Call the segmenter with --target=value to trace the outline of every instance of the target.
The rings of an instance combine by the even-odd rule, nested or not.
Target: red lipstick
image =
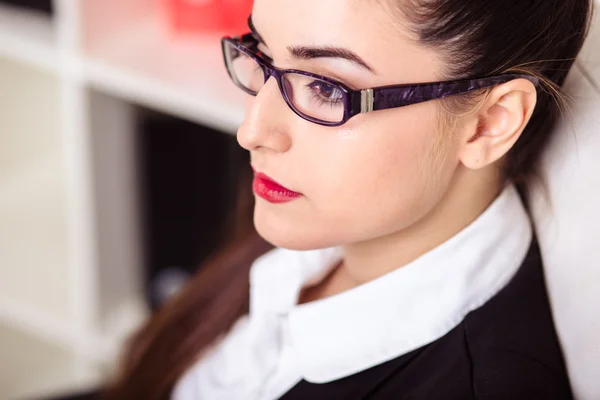
[[[301,194],[290,190],[284,187],[263,173],[255,172],[253,183],[253,191],[262,198],[272,203],[282,203],[291,201],[301,196]]]

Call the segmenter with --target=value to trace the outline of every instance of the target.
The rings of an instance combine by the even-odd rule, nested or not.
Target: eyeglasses
[[[251,33],[239,37],[223,37],[222,48],[226,66],[229,74],[234,83],[244,91],[255,96],[271,76],[275,78],[285,101],[292,111],[305,120],[324,126],[340,126],[356,115],[373,111],[402,107],[432,100],[463,94],[475,90],[487,88],[519,78],[527,79],[537,87],[540,80],[534,76],[523,74],[506,74],[474,79],[427,83],[394,85],[355,90],[331,78],[296,69],[281,69],[273,66],[269,58],[257,49],[259,43]]]

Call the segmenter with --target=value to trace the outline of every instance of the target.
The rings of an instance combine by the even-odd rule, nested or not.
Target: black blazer
[[[387,362],[345,378],[323,384],[314,384],[303,380],[282,396],[279,400],[368,400],[417,400],[461,400],[465,399],[506,400],[554,400],[573,399],[561,350],[552,319],[538,245],[534,241],[523,264],[508,285],[481,307],[469,313],[457,327],[437,341]]]

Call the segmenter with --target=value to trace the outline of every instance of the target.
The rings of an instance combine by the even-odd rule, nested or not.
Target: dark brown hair
[[[494,1],[434,0],[404,0],[397,10],[407,16],[412,23],[413,30],[421,43],[439,50],[449,61],[445,74],[447,79],[485,76],[511,72],[524,73],[540,77],[541,84],[534,113],[518,141],[508,154],[504,166],[504,178],[523,186],[536,177],[536,168],[539,157],[549,142],[553,128],[566,105],[560,89],[585,40],[592,18],[593,0],[538,0],[530,1],[514,0]],[[461,97],[448,99],[460,103]],[[470,96],[462,96],[466,101]]]
[[[449,59],[448,78],[479,77],[510,71],[524,72],[540,77],[547,84],[538,93],[538,101],[532,117],[521,137],[508,155],[505,166],[505,177],[518,183],[527,181],[535,171],[540,154],[548,143],[552,129],[560,114],[560,103],[556,101],[557,93],[581,48],[591,20],[592,0],[403,0],[399,8],[409,19],[420,42],[437,49]],[[160,310],[130,341],[117,379],[107,392],[109,399],[167,400],[174,385],[181,376],[201,355],[204,349],[227,331],[240,316],[249,311],[249,269],[252,261],[272,247],[258,236],[252,225],[253,200],[250,191],[248,170],[241,179],[240,199],[233,220],[235,225],[233,239],[200,268],[199,272],[176,298]]]

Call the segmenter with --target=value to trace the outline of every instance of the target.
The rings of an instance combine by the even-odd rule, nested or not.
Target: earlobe
[[[484,103],[474,117],[476,118],[475,128],[468,136],[461,150],[460,160],[468,169],[480,169],[492,164],[503,157],[514,145],[529,121],[536,103],[536,90],[532,83],[524,79],[517,79],[492,89]]]

